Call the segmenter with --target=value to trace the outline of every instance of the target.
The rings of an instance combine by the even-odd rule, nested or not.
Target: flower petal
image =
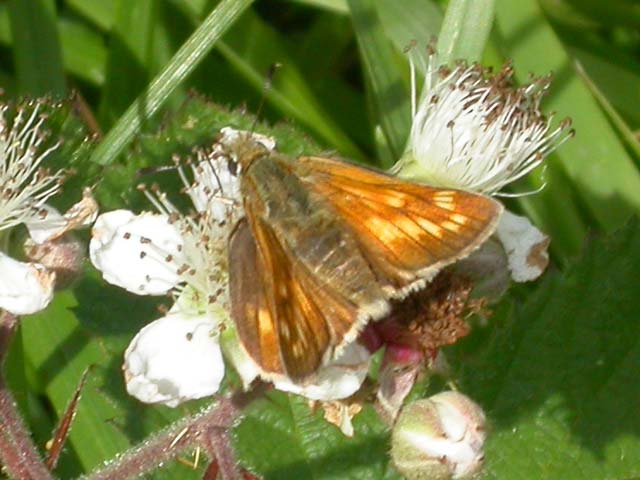
[[[69,231],[90,226],[96,219],[98,212],[98,205],[92,195],[91,189],[85,188],[83,192],[83,198],[69,209],[64,215],[60,214],[58,210],[48,205],[41,206],[36,214],[29,219],[25,220],[25,224],[29,232],[31,239],[37,244],[42,244],[46,242],[56,240]]]
[[[38,214],[29,219],[24,222],[31,238],[36,244],[41,244],[56,236],[59,231],[64,228],[66,221],[63,215],[56,209],[48,205],[44,205],[40,207]]]
[[[116,210],[100,215],[92,230],[92,237],[89,248],[91,261],[102,273],[105,280],[110,283],[122,287],[135,294],[159,295],[166,293],[180,282],[181,278],[177,270],[184,261],[182,250],[183,241],[179,231],[170,223],[168,217],[164,215],[147,213],[136,215],[126,210]]]
[[[47,270],[42,264],[20,262],[0,252],[0,307],[16,315],[21,315],[35,313],[45,308],[50,302],[53,296],[53,291],[55,280],[55,273]]]
[[[508,262],[508,258],[501,242],[494,236],[492,236],[470,255],[453,265],[452,269],[457,273],[461,274],[473,281],[473,288],[474,296],[479,297],[485,297],[492,300],[497,300],[502,296],[509,286],[511,280]]]
[[[538,229],[525,217],[516,215],[505,210],[497,227],[496,234],[503,245],[508,257],[508,266],[513,279],[518,282],[523,282],[533,280],[540,276],[547,267],[549,260],[547,248],[551,240]]]
[[[180,314],[170,314],[149,324],[138,333],[125,352],[125,362],[123,367],[128,393],[146,403],[160,403],[174,407],[185,401],[211,395],[217,391],[224,376],[224,364],[220,348],[216,320],[207,315],[191,316]]]
[[[221,342],[225,357],[229,361],[240,377],[243,383],[243,387],[246,391],[251,384],[260,374],[260,369],[246,351],[241,345],[234,326],[231,321],[226,322],[227,327],[221,335]]]
[[[368,372],[370,356],[369,350],[356,341],[346,346],[340,356],[334,361],[319,369],[312,383],[302,385],[294,383],[288,379],[276,379],[273,383],[277,389],[301,395],[313,400],[329,401],[349,397],[359,389]]]

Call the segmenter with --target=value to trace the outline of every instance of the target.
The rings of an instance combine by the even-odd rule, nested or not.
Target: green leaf
[[[636,219],[612,236],[591,242],[581,259],[564,274],[549,272],[542,283],[521,307],[514,305],[492,319],[491,327],[479,331],[457,348],[462,391],[480,403],[487,413],[491,427],[486,452],[487,478],[504,479],[513,478],[612,479],[634,478],[640,474],[640,419],[634,407],[640,397],[640,384],[636,381],[640,366],[640,282],[640,222]]]
[[[111,29],[116,15],[116,11],[118,0],[66,0],[66,4],[68,5],[80,14],[91,21],[103,30],[107,31]]]
[[[157,0],[142,0],[132,3],[126,0],[120,0],[118,4],[116,18],[111,34],[106,73],[106,80],[102,93],[99,111],[100,122],[103,127],[108,129],[120,116],[147,85],[152,76],[153,56],[153,42],[154,32],[159,23],[158,6]],[[128,72],[125,76],[122,72]]]
[[[443,19],[442,11],[439,5],[431,0],[406,0],[399,2],[395,0],[379,0],[376,4],[382,26],[398,51],[402,51],[415,41],[415,49],[421,52],[426,51],[427,46],[440,30]]]
[[[376,115],[385,136],[389,151],[394,159],[398,159],[403,152],[410,127],[410,115],[409,94],[402,77],[401,65],[397,60],[391,47],[390,42],[383,29],[373,0],[348,0],[351,16],[356,34],[370,92]]]
[[[35,96],[40,96],[51,94],[60,96],[65,94],[65,82],[59,38],[56,21],[56,8],[53,0],[11,0],[9,7],[11,30],[14,48],[13,50],[19,89],[20,93]]]
[[[251,4],[253,0],[223,0],[209,15],[174,56],[171,60],[149,85],[145,92],[136,99],[105,137],[94,153],[93,160],[97,163],[105,165],[113,162],[116,158],[139,131],[144,120],[148,118],[162,106],[168,97],[194,69],[206,55],[220,37],[235,21],[240,14]]]
[[[333,148],[338,149],[342,154],[355,159],[363,159],[364,155],[358,148],[340,129],[325,110],[321,102],[316,99],[303,72],[298,69],[285,48],[283,38],[256,15],[248,12],[225,37],[224,41],[218,43],[217,49],[238,72],[251,83],[258,92],[262,92],[265,84],[265,76],[270,66],[277,62],[281,65],[276,72],[272,82],[273,86],[266,92],[267,100],[282,112],[286,117],[290,117],[306,127]],[[247,31],[253,32],[251,36],[246,35]]]
[[[93,30],[88,28],[82,23],[71,20],[61,19],[58,24],[63,53],[64,67],[72,74],[85,81],[100,87],[105,81],[105,72],[107,53],[103,38]]]
[[[532,0],[500,0],[496,9],[497,25],[501,37],[500,46],[506,57],[513,58],[519,80],[524,80],[528,72],[543,74],[552,71],[556,74],[545,109],[559,112],[560,116],[571,115],[577,134],[576,138],[566,143],[557,151],[556,155],[578,196],[579,205],[587,208],[586,220],[595,219],[599,227],[610,231],[620,226],[635,212],[640,210],[640,174],[634,162],[588,89],[573,70],[572,59],[568,57],[553,31],[545,20],[536,1]],[[567,198],[556,204],[554,210],[560,205],[574,202],[569,188]],[[557,212],[547,212],[550,217]]]
[[[267,480],[286,480],[295,478],[332,479],[400,479],[399,475],[393,472],[388,464],[388,431],[371,406],[367,407],[354,418],[355,436],[349,440],[337,428],[324,420],[322,411],[311,409],[307,401],[300,397],[273,391],[264,399],[254,402],[247,410],[241,422],[234,430],[234,446],[243,466]]]
[[[470,62],[479,61],[490,33],[494,18],[495,0],[451,0],[446,11],[437,46],[438,57],[442,64],[448,64],[460,59]]]
[[[294,3],[298,3],[318,8],[324,9],[340,14],[349,14],[349,8],[346,0],[288,0],[289,2]]]

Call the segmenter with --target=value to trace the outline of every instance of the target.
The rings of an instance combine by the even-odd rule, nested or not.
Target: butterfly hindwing
[[[230,289],[233,308],[232,313],[240,340],[251,357],[261,368],[266,377],[283,375],[298,380],[306,379],[315,372],[333,346],[339,345],[357,321],[358,308],[345,299],[340,293],[320,286],[314,276],[309,274],[304,265],[289,256],[268,224],[255,217],[249,217],[254,221],[253,228],[249,228],[249,222],[245,220],[238,225],[230,243],[231,256]]]

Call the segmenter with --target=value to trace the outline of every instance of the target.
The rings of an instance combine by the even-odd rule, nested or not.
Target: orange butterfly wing
[[[332,206],[336,214],[353,233],[369,262],[387,282],[387,287],[393,297],[403,297],[411,289],[421,287],[445,266],[465,257],[487,239],[494,231],[503,208],[500,203],[486,196],[456,190],[436,188],[411,182],[341,161],[319,157],[299,157],[296,164],[296,172],[303,182]]]
[[[340,294],[323,285],[298,262],[286,252],[268,225],[253,216],[247,216],[255,222],[250,229],[248,219],[243,219],[236,228],[230,240],[230,289],[232,313],[240,340],[248,354],[260,367],[267,378],[285,376],[301,381],[315,372],[332,346],[338,345],[353,326],[358,316],[358,309]]]

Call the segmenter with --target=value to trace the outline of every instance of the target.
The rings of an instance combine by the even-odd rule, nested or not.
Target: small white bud
[[[393,429],[391,454],[394,465],[408,480],[429,480],[470,479],[481,470],[484,458],[483,446],[486,436],[485,426],[486,422],[485,415],[479,406],[463,394],[451,390],[412,403],[403,408]]]

